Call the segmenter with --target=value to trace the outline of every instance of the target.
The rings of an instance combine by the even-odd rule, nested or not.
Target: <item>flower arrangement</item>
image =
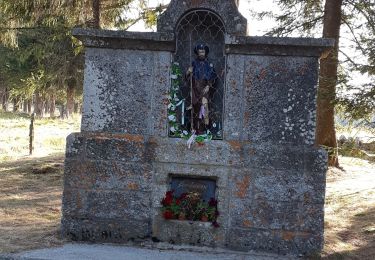
[[[161,200],[162,208],[162,213],[164,218],[168,220],[171,219],[186,220],[197,221],[212,222],[213,227],[219,227],[219,224],[217,222],[217,218],[219,214],[217,207],[217,199],[212,198],[207,202],[201,200],[199,194],[194,192],[184,193],[179,196],[175,196],[173,190],[167,191],[165,197]]]
[[[177,107],[181,106],[181,111],[185,111],[185,99],[181,98],[179,94],[180,88],[182,81],[182,71],[178,63],[174,62],[172,65],[172,71],[171,78],[172,82],[171,87],[168,98],[169,102],[168,107],[168,118],[169,132],[169,136],[183,138],[187,140],[193,136],[194,141],[199,144],[203,144],[204,142],[212,140],[212,135],[210,131],[207,131],[207,133],[200,135],[195,135],[181,126],[181,122],[177,122]]]

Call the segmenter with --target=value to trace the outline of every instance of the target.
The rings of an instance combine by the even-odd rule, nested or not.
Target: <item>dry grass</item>
[[[62,185],[63,163],[63,154],[39,158],[20,158],[16,160],[2,163],[0,165],[0,252],[5,253],[21,251],[27,249],[46,247],[57,245],[62,243],[59,237],[59,230],[61,214],[61,201]]]
[[[38,157],[47,156],[54,153],[64,152],[66,136],[71,133],[79,131],[80,125],[80,116],[73,116],[73,118],[66,120],[44,118],[36,120],[34,124],[34,145],[33,155]],[[21,156],[25,156],[29,154],[29,133],[30,117],[26,114],[16,114],[8,112],[4,112],[0,111],[0,162],[5,161],[14,160]]]
[[[65,136],[71,132],[78,131],[79,124],[78,117],[71,121],[51,120],[44,119],[36,124],[36,142],[35,155],[31,157],[27,156],[27,129],[29,122],[27,118],[16,116],[2,114],[4,118],[0,118],[0,253],[18,252],[27,249],[47,247],[62,244],[59,233],[61,212],[61,204],[63,161],[63,153],[65,146]],[[375,259],[375,165],[363,160],[345,157],[341,157],[340,161],[345,171],[334,169],[329,171],[327,181],[325,235],[326,240],[324,250],[321,257],[325,259]]]

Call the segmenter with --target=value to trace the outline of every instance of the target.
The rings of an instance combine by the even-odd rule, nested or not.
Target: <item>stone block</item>
[[[253,174],[254,186],[253,195],[257,198],[266,198],[272,201],[297,202],[295,201],[314,203],[322,203],[322,194],[324,200],[324,192],[322,193],[324,187],[321,182],[317,182],[303,171],[302,169],[297,171],[279,170],[273,170],[259,169]]]
[[[294,216],[296,220],[298,216],[298,204],[286,202],[270,201],[266,199],[251,200],[245,199],[240,200],[238,199],[232,199],[229,204],[230,212],[230,227],[251,228],[276,229],[286,228],[284,229],[291,229],[287,225],[288,223],[284,220],[288,217]]]
[[[299,206],[298,216],[299,216],[298,221],[297,221],[293,223],[291,221],[290,225],[294,224],[295,226],[295,230],[303,231],[307,231],[318,235],[323,236],[324,224],[324,203],[320,204],[310,203],[301,202],[298,206]]]
[[[273,252],[279,254],[284,254],[307,255],[318,253],[322,248],[322,237],[306,232],[278,230],[264,229],[241,229],[235,228],[229,230],[228,237],[228,247],[235,250],[245,251],[254,250]]]
[[[315,99],[317,88],[316,82],[318,69],[317,70],[318,62],[317,58],[301,57],[248,56],[245,61],[244,84],[244,110],[243,129],[244,139],[256,142],[285,143],[290,143],[298,145],[313,145],[315,136]]]
[[[154,135],[160,137],[168,137],[168,124],[167,115],[168,107],[169,99],[168,101],[169,92],[171,85],[171,80],[170,76],[171,70],[171,59],[172,61],[171,53],[167,52],[154,53],[154,75],[152,91],[151,108],[151,120],[149,120],[150,125],[148,127],[150,135]]]
[[[154,64],[154,52],[150,51],[116,49],[104,49],[88,48],[86,51],[85,80],[84,85],[84,98],[82,122],[82,131],[89,131],[138,134],[149,134],[149,123],[148,121],[151,117],[151,93],[154,77],[152,68]]]
[[[259,168],[275,170],[293,170],[298,171],[303,168],[304,162],[304,148],[297,146],[278,145],[266,144],[259,144],[249,145],[245,144],[243,147],[244,166],[251,168]]]
[[[241,151],[242,147],[241,142],[229,141],[213,140],[204,144],[203,146],[196,144],[189,150],[185,141],[187,140],[175,138],[152,138],[150,141],[151,145],[154,149],[155,162],[188,164],[193,165],[211,165],[234,166],[238,166],[242,165]]]
[[[282,253],[281,242],[281,238],[276,231],[271,230],[259,229],[247,229],[231,228],[228,232],[228,240],[227,242],[230,249],[242,251],[257,250],[272,252],[280,254]]]
[[[229,55],[227,59],[226,91],[224,96],[225,98],[224,102],[225,104],[223,129],[224,131],[224,136],[225,140],[242,140],[242,131],[244,107],[243,102],[237,102],[243,99],[244,66],[245,61],[245,57],[241,55]]]
[[[104,190],[143,191],[150,191],[151,187],[152,169],[150,164],[132,163],[128,163],[116,161],[99,161],[87,160],[83,161],[73,160],[66,160],[65,165],[65,186],[89,190],[92,189]]]
[[[65,154],[66,158],[75,158],[84,156],[85,152],[86,143],[84,142],[86,141],[84,137],[79,133],[71,133],[66,139],[66,150]]]
[[[153,226],[152,236],[164,242],[168,242],[174,244],[184,244],[198,246],[222,247],[225,243],[225,230],[221,227],[216,228],[212,226],[211,222],[188,221],[170,220],[165,220],[159,216],[154,217]]]
[[[245,199],[245,198],[250,200],[254,199],[254,177],[255,173],[260,169],[246,168],[235,168],[237,169],[232,169],[228,181],[228,186],[230,190],[230,197],[233,198],[241,199]]]
[[[63,196],[63,217],[87,218],[108,220],[113,219],[133,219],[146,222],[150,219],[151,209],[150,192],[130,192],[87,190],[71,189],[65,189]]]
[[[101,220],[82,218],[72,218],[66,217],[62,219],[62,235],[76,241],[102,242],[105,243],[117,243],[126,242],[139,239],[143,239],[150,236],[151,232],[151,225],[150,221],[141,221],[132,219],[114,220]]]
[[[150,147],[148,147],[144,136],[127,134],[123,134],[121,135],[100,135],[87,137],[87,146],[86,150],[87,158],[95,160],[112,160],[128,162],[135,162],[144,161],[148,155],[150,151]]]

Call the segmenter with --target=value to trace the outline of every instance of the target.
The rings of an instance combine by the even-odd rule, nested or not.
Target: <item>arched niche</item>
[[[238,5],[238,1],[234,0],[171,0],[170,4],[169,4],[167,9],[158,17],[157,28],[157,32],[163,32],[174,33],[175,27],[182,16],[190,11],[194,9],[203,9],[210,10],[215,13],[220,15],[221,19],[226,27],[226,33],[230,35],[243,36],[247,35],[247,21],[238,10],[237,3]]]
[[[215,78],[213,86],[209,94],[209,123],[205,128],[211,132],[214,139],[222,139],[224,98],[225,76],[226,65],[225,52],[225,40],[226,28],[220,16],[211,10],[203,9],[193,9],[181,16],[175,28],[176,47],[176,51],[174,55],[174,62],[177,63],[182,72],[181,83],[176,97],[180,100],[184,100],[184,104],[179,106],[175,109],[176,119],[179,123],[179,128],[188,131],[192,131],[192,112],[188,108],[191,104],[191,86],[188,79],[184,78],[186,72],[196,58],[194,51],[194,47],[198,44],[204,44],[208,46],[210,50],[208,56],[208,60],[215,70]],[[175,134],[170,132],[170,136],[176,136]]]

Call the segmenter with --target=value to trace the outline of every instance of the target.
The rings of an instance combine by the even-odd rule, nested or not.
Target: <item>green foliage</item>
[[[72,27],[84,27],[90,24],[92,17],[92,0],[60,0],[56,1],[46,0],[1,0],[0,5],[0,93],[4,88],[10,89],[11,97],[26,100],[30,100],[35,92],[45,100],[52,96],[56,97],[58,105],[66,103],[66,87],[75,87],[76,100],[82,100],[83,70],[83,60],[84,50],[81,42],[71,35]],[[143,19],[149,27],[155,24],[157,15],[165,7],[147,8],[144,0],[100,0],[100,20],[102,27],[107,28],[115,27],[125,29]],[[135,5],[139,7],[139,17],[128,18],[128,14]]]

